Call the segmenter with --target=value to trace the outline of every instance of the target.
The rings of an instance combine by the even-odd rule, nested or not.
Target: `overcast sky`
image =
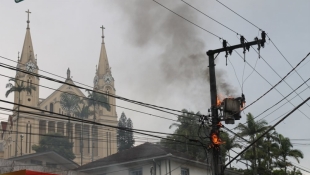
[[[61,1],[26,0],[17,4],[12,0],[8,0],[0,2],[0,55],[17,61],[17,54],[22,48],[26,30],[26,9],[31,10],[30,26],[34,51],[37,56],[39,68],[46,71],[65,77],[67,68],[70,67],[73,80],[87,85],[92,86],[96,64],[98,64],[101,42],[101,24],[105,27],[105,40],[108,57],[115,83],[116,93],[120,96],[152,104],[180,110],[184,108],[189,110],[206,114],[210,105],[208,77],[208,59],[205,51],[222,47],[221,41],[214,36],[170,12],[151,0],[100,0],[77,1],[73,0]],[[309,43],[310,37],[309,30],[310,2],[306,0],[292,1],[287,0],[239,1],[222,0],[221,2],[237,12],[266,32],[284,55],[293,67],[310,51]],[[235,53],[227,58],[232,62],[225,66],[225,54],[220,54],[216,60],[217,78],[220,92],[224,95],[240,96],[242,91],[237,79],[243,84],[243,90],[248,105],[275,84],[292,69],[271,43],[267,41],[266,46],[261,51],[262,59],[258,59],[258,54],[251,48],[249,53],[245,56],[248,63],[257,69],[252,75],[252,68],[244,64],[243,60]],[[244,35],[247,40],[251,41],[260,34],[258,29],[233,13],[214,0],[187,0],[191,4],[238,33]],[[161,1],[161,3],[203,28],[228,41],[230,45],[239,44],[239,36],[233,32],[213,21],[188,6],[181,1]],[[281,99],[289,93],[303,82],[300,76],[306,81],[309,77],[309,57],[298,68],[298,74],[294,73],[267,95],[245,111],[257,115]],[[309,132],[310,117],[309,104],[300,108],[309,118],[297,111],[276,128],[278,132],[292,139],[310,139]],[[173,129],[169,129],[170,121],[117,108],[118,116],[124,111],[133,121],[134,128],[173,133]],[[309,96],[309,88],[292,101],[264,119],[273,125],[277,117],[293,108]],[[134,105],[117,100],[118,105],[174,119],[175,116]],[[303,151],[305,158],[301,160],[300,166],[307,167],[310,163],[310,141],[306,141],[309,145],[294,145],[294,147]],[[1,76],[0,98],[4,100],[5,86],[8,79]],[[40,84],[54,88],[58,88],[60,84],[41,79]],[[15,72],[0,67],[2,75],[15,76]],[[40,98],[46,97],[53,91],[40,88]],[[15,63],[0,59],[0,61],[15,66]],[[300,92],[309,86],[304,85],[296,92]],[[1,120],[6,120],[7,116],[0,113]],[[230,128],[245,120],[245,113],[242,119]],[[0,106],[11,107],[11,106],[0,102]],[[275,109],[274,108],[258,118],[263,117]],[[292,140],[293,143],[301,143],[301,141]],[[250,75],[246,82],[241,82]],[[13,101],[13,94],[8,99]],[[297,94],[293,94],[288,99],[292,98]],[[244,167],[241,163],[237,166]],[[242,50],[237,51],[242,54]]]

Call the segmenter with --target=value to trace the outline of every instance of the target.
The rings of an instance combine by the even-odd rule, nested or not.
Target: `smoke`
[[[183,19],[165,9],[153,1],[141,0],[133,0],[131,1],[120,1],[122,2],[117,4],[123,12],[123,20],[127,22],[129,27],[126,35],[131,42],[136,46],[142,49],[148,48],[145,46],[152,46],[160,48],[161,53],[156,59],[159,63],[161,75],[165,84],[172,85],[175,87],[181,87],[188,86],[190,91],[193,92],[199,96],[208,96],[209,92],[209,82],[208,58],[206,54],[207,49],[206,46],[207,41],[201,37],[200,29],[194,26]],[[183,3],[177,3],[174,1],[160,1],[177,13],[193,21],[198,19],[194,12],[190,10],[190,8]],[[224,71],[217,68],[217,77],[218,91],[227,95],[232,95],[237,91],[225,79],[226,74]],[[148,75],[144,78],[150,78]]]

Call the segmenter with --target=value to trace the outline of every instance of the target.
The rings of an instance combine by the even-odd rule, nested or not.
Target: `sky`
[[[243,61],[243,49],[237,50],[241,57],[235,52],[229,57],[226,67],[225,54],[221,53],[216,60],[216,69],[218,92],[224,96],[239,97],[243,91],[245,95],[247,104],[251,103],[271,88],[295,66],[310,52],[309,45],[310,35],[309,31],[310,23],[308,22],[310,2],[306,0],[294,1],[285,0],[239,1],[222,0],[221,2],[258,27],[257,28],[232,12],[215,0],[186,0],[193,6],[228,27],[228,29],[180,1],[157,1],[195,24],[188,22],[151,0],[97,0],[79,1],[69,0],[65,1],[57,0],[52,1],[26,0],[17,4],[12,0],[0,2],[0,55],[17,61],[17,55],[22,48],[26,30],[27,10],[31,10],[30,21],[30,27],[33,45],[40,69],[65,77],[68,66],[74,81],[92,86],[96,68],[99,58],[101,43],[101,24],[105,27],[105,42],[109,61],[115,81],[116,95],[147,103],[179,110],[185,109],[207,115],[210,102],[208,76],[208,59],[206,51],[221,48],[222,44],[220,38],[227,40],[230,45],[240,44],[239,36],[243,35],[248,41],[253,41],[255,37],[260,37],[259,28],[265,31],[285,58],[285,60],[272,43],[268,39],[265,45],[260,51],[261,59],[256,52],[257,46],[252,47],[244,56],[248,64]],[[245,114],[249,112],[256,116],[280,100],[309,78],[309,57],[296,69],[298,73],[293,72],[273,90],[244,111],[241,120],[232,125],[226,126],[232,129],[239,123],[244,123],[246,118]],[[308,127],[310,123],[310,102],[295,112],[284,121],[276,127],[277,132],[291,138],[293,143],[301,143],[300,139],[310,139]],[[134,128],[173,133],[174,129],[169,129],[171,121],[122,109],[117,107],[118,117],[123,112],[133,120]],[[275,107],[261,115],[258,119],[264,118],[270,125],[275,123],[281,115],[291,110],[310,95],[309,82],[296,91],[298,93],[305,89],[301,94],[286,104],[286,99]],[[157,111],[117,100],[117,105],[169,118],[176,120],[176,116]],[[304,143],[309,145],[294,144],[294,148],[299,149],[305,154],[299,165],[307,168],[310,163],[309,141]],[[5,100],[7,78],[0,76],[0,98]],[[57,89],[61,84],[41,79],[40,84]],[[15,76],[15,72],[0,67],[1,74],[9,76]],[[40,98],[46,98],[52,91],[40,88]],[[0,62],[15,66],[16,64],[1,58]],[[0,120],[6,120],[6,115],[0,113]],[[0,106],[13,107],[0,102]],[[283,104],[283,106],[271,114],[267,115]],[[237,167],[244,167],[243,164],[233,164]],[[292,98],[297,94],[293,93],[288,99]],[[6,99],[13,101],[12,95]]]

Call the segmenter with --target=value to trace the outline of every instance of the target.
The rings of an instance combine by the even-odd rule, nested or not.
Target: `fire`
[[[221,144],[224,144],[226,142],[222,142],[220,138],[218,137],[216,133],[212,133],[211,136],[211,138],[213,145],[218,146]]]
[[[223,98],[223,96],[219,94],[218,96],[217,94],[217,100],[216,105],[217,107],[221,106]]]

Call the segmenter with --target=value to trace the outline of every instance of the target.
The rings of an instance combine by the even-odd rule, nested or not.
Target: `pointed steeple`
[[[110,71],[110,69],[107,56],[104,40],[104,29],[106,29],[102,26],[100,27],[102,30],[102,37],[101,50],[99,60],[98,69],[97,74],[99,77],[105,74]]]
[[[30,31],[29,22],[30,24],[29,15],[31,12],[29,10],[25,12],[28,14],[27,23],[26,33],[23,47],[21,55],[20,62],[21,64],[25,64],[29,61],[31,60],[34,63],[36,63],[34,55],[34,51],[33,47],[32,42]]]

